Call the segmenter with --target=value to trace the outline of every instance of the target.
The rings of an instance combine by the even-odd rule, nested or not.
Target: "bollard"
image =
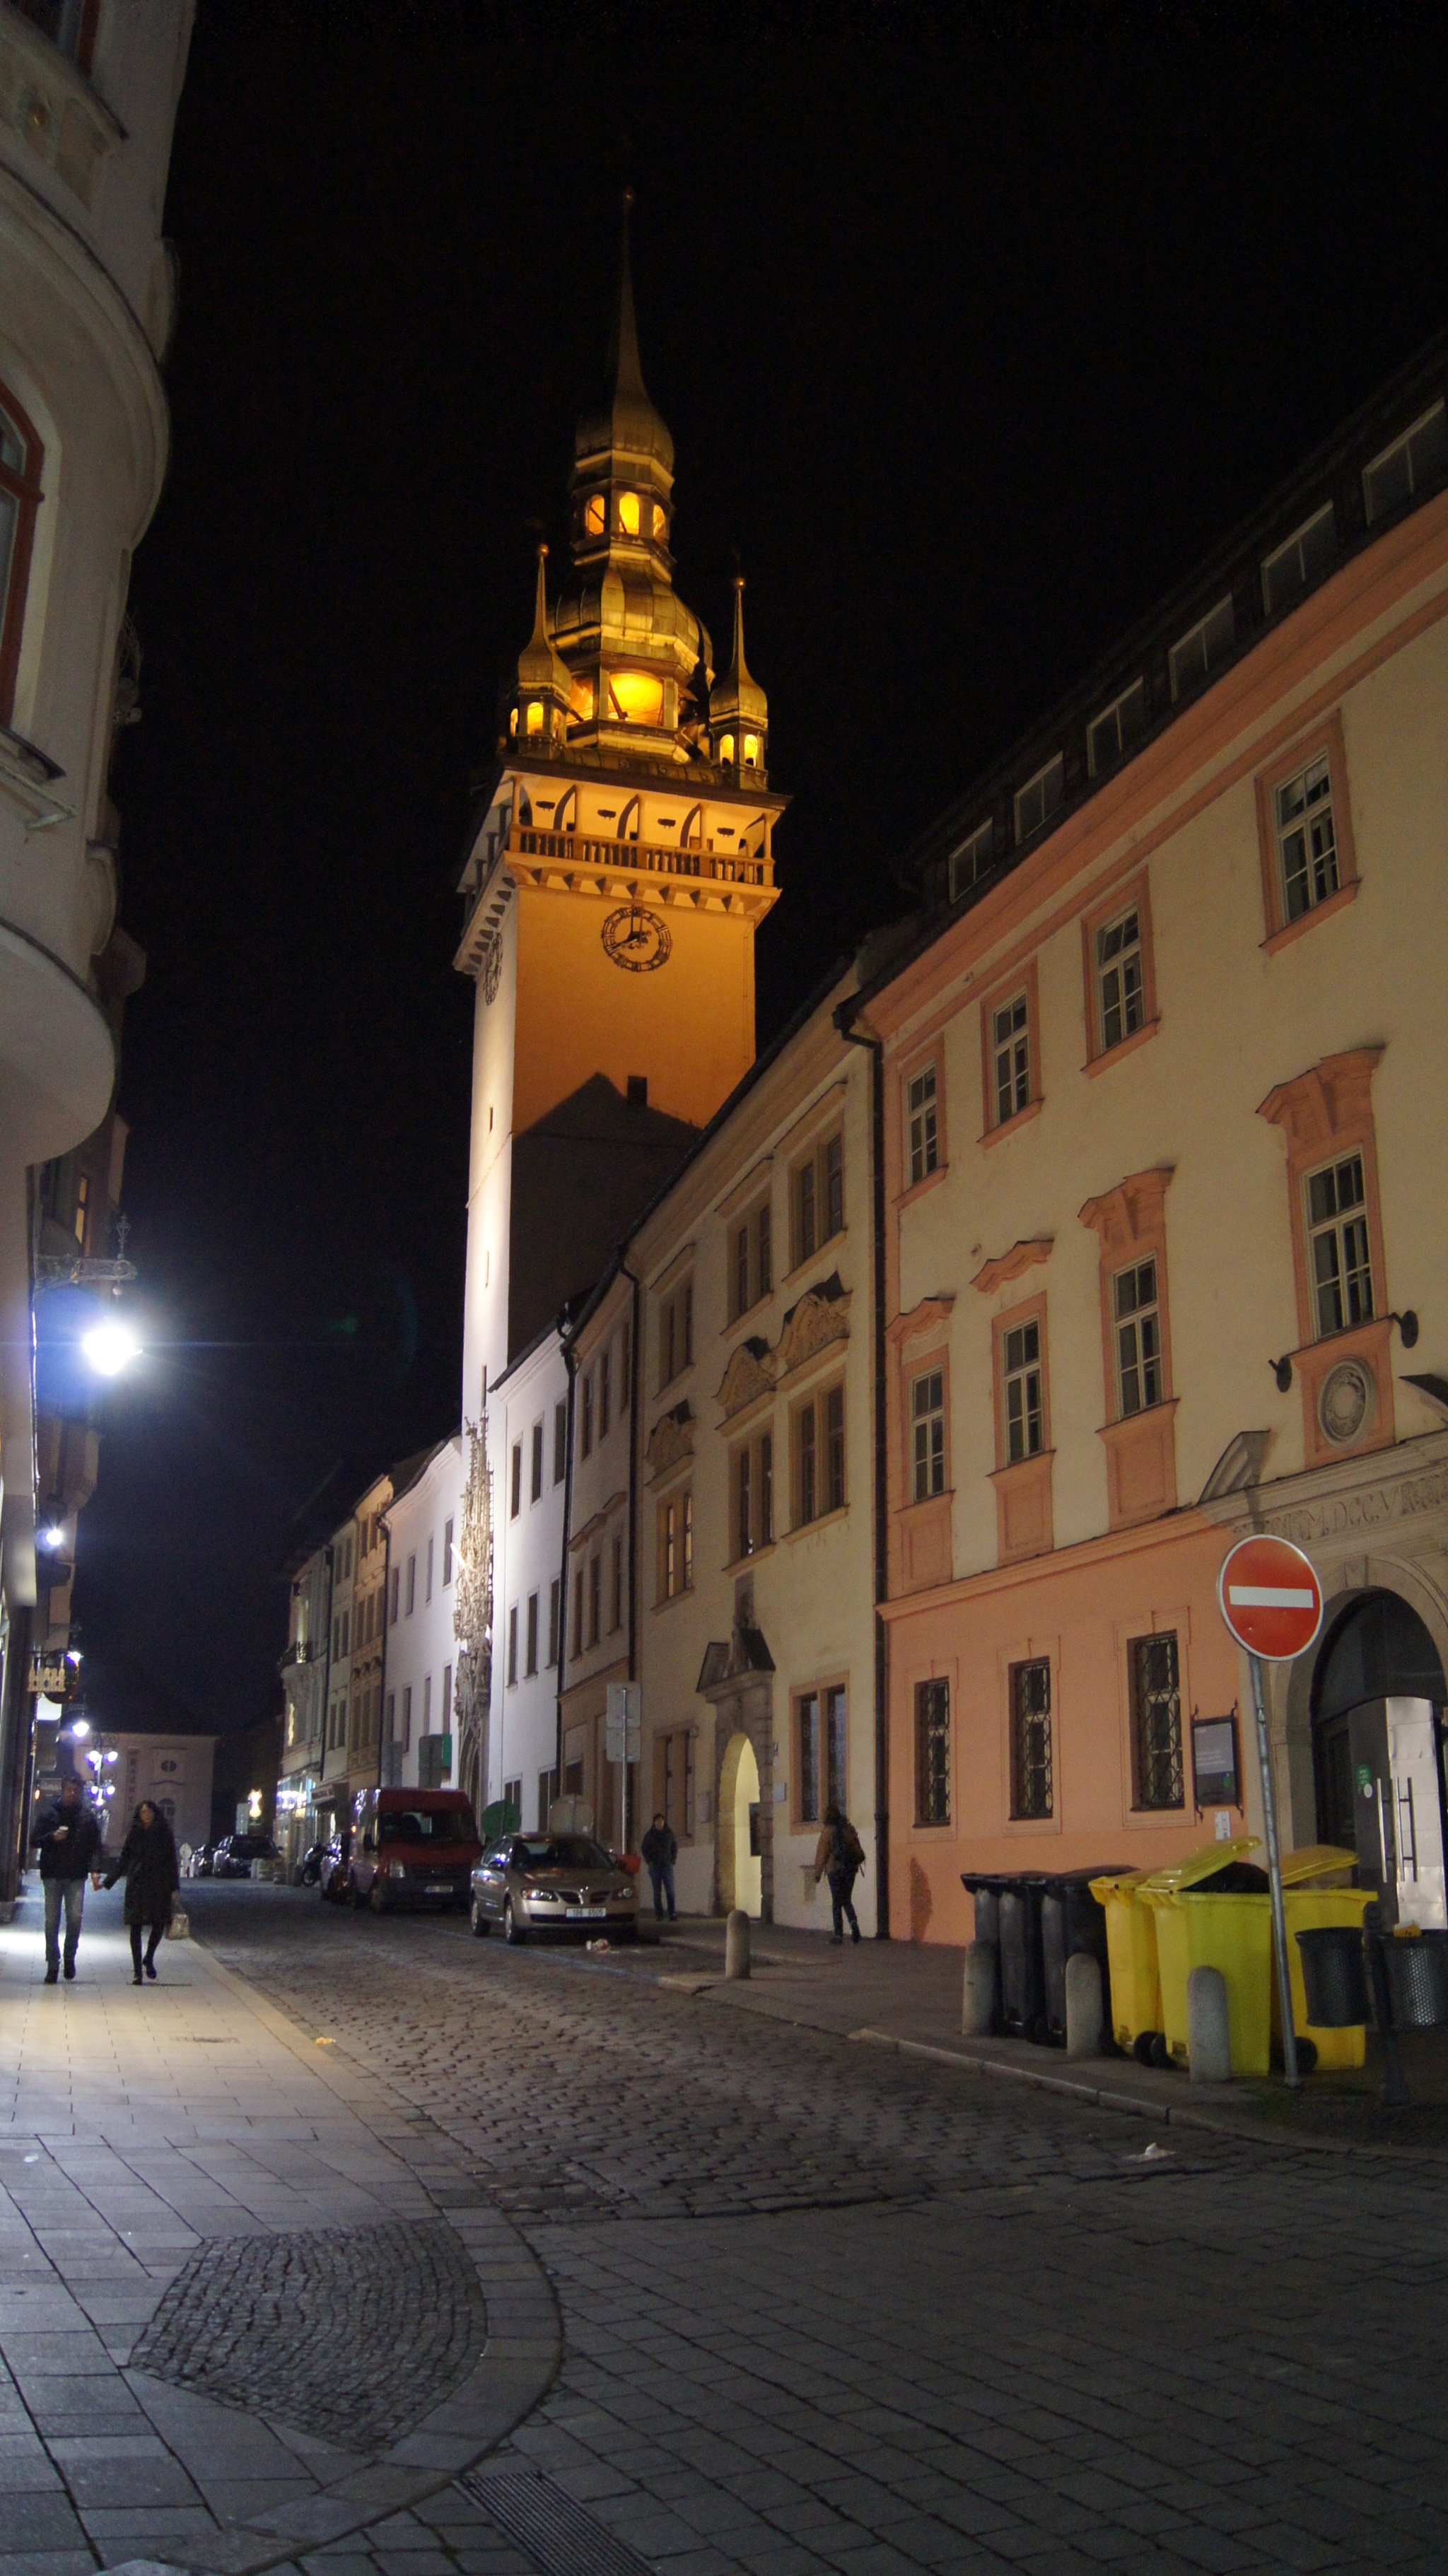
[[[1100,1963],[1093,1955],[1082,1952],[1067,1957],[1064,1974],[1066,2029],[1066,2054],[1069,2059],[1094,2058],[1101,2056],[1104,2022],[1103,1983]]]
[[[994,1944],[974,1941],[965,1949],[961,2029],[965,2037],[981,2036],[990,2033],[994,2018],[997,1954]]]
[[[751,1973],[750,1960],[751,1929],[749,1916],[742,1909],[734,1908],[727,1917],[725,1955],[725,1979],[748,1979]]]
[[[1227,1989],[1221,1971],[1208,1965],[1192,1969],[1187,1980],[1188,2039],[1190,2080],[1195,2083],[1222,2083],[1231,2080],[1231,2061]]]

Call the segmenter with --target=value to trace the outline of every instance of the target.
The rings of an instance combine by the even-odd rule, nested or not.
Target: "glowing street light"
[[[77,1717],[72,1721],[68,1731],[77,1739],[83,1739],[89,1736],[91,1731],[89,1721],[82,1717]]]
[[[99,1375],[113,1377],[140,1355],[142,1346],[129,1325],[117,1319],[108,1319],[93,1327],[83,1338],[81,1346],[85,1357]]]

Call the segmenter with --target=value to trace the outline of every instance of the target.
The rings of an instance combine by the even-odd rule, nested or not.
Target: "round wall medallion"
[[[1319,1421],[1326,1437],[1339,1446],[1351,1443],[1367,1428],[1374,1408],[1375,1390],[1372,1375],[1363,1364],[1355,1360],[1343,1360],[1330,1370],[1321,1387],[1318,1402]]]
[[[629,905],[610,914],[603,924],[601,936],[606,953],[615,964],[628,971],[647,972],[662,966],[670,956],[673,941],[667,924],[657,915],[637,905]]]
[[[502,955],[502,942],[500,936],[493,934],[487,944],[484,957],[483,980],[486,1003],[490,1004],[496,999],[500,982]]]

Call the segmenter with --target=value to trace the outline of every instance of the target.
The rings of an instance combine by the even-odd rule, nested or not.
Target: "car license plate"
[[[450,1895],[455,1892],[450,1882],[432,1882],[427,1885],[425,1892],[434,1895]]]
[[[565,1910],[565,1920],[593,1921],[606,1919],[606,1908],[600,1907],[570,1907]]]

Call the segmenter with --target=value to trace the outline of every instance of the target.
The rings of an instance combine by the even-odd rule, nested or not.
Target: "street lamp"
[[[118,1319],[108,1319],[93,1327],[82,1339],[81,1348],[92,1368],[101,1376],[112,1377],[141,1355],[142,1345],[129,1325]]]

